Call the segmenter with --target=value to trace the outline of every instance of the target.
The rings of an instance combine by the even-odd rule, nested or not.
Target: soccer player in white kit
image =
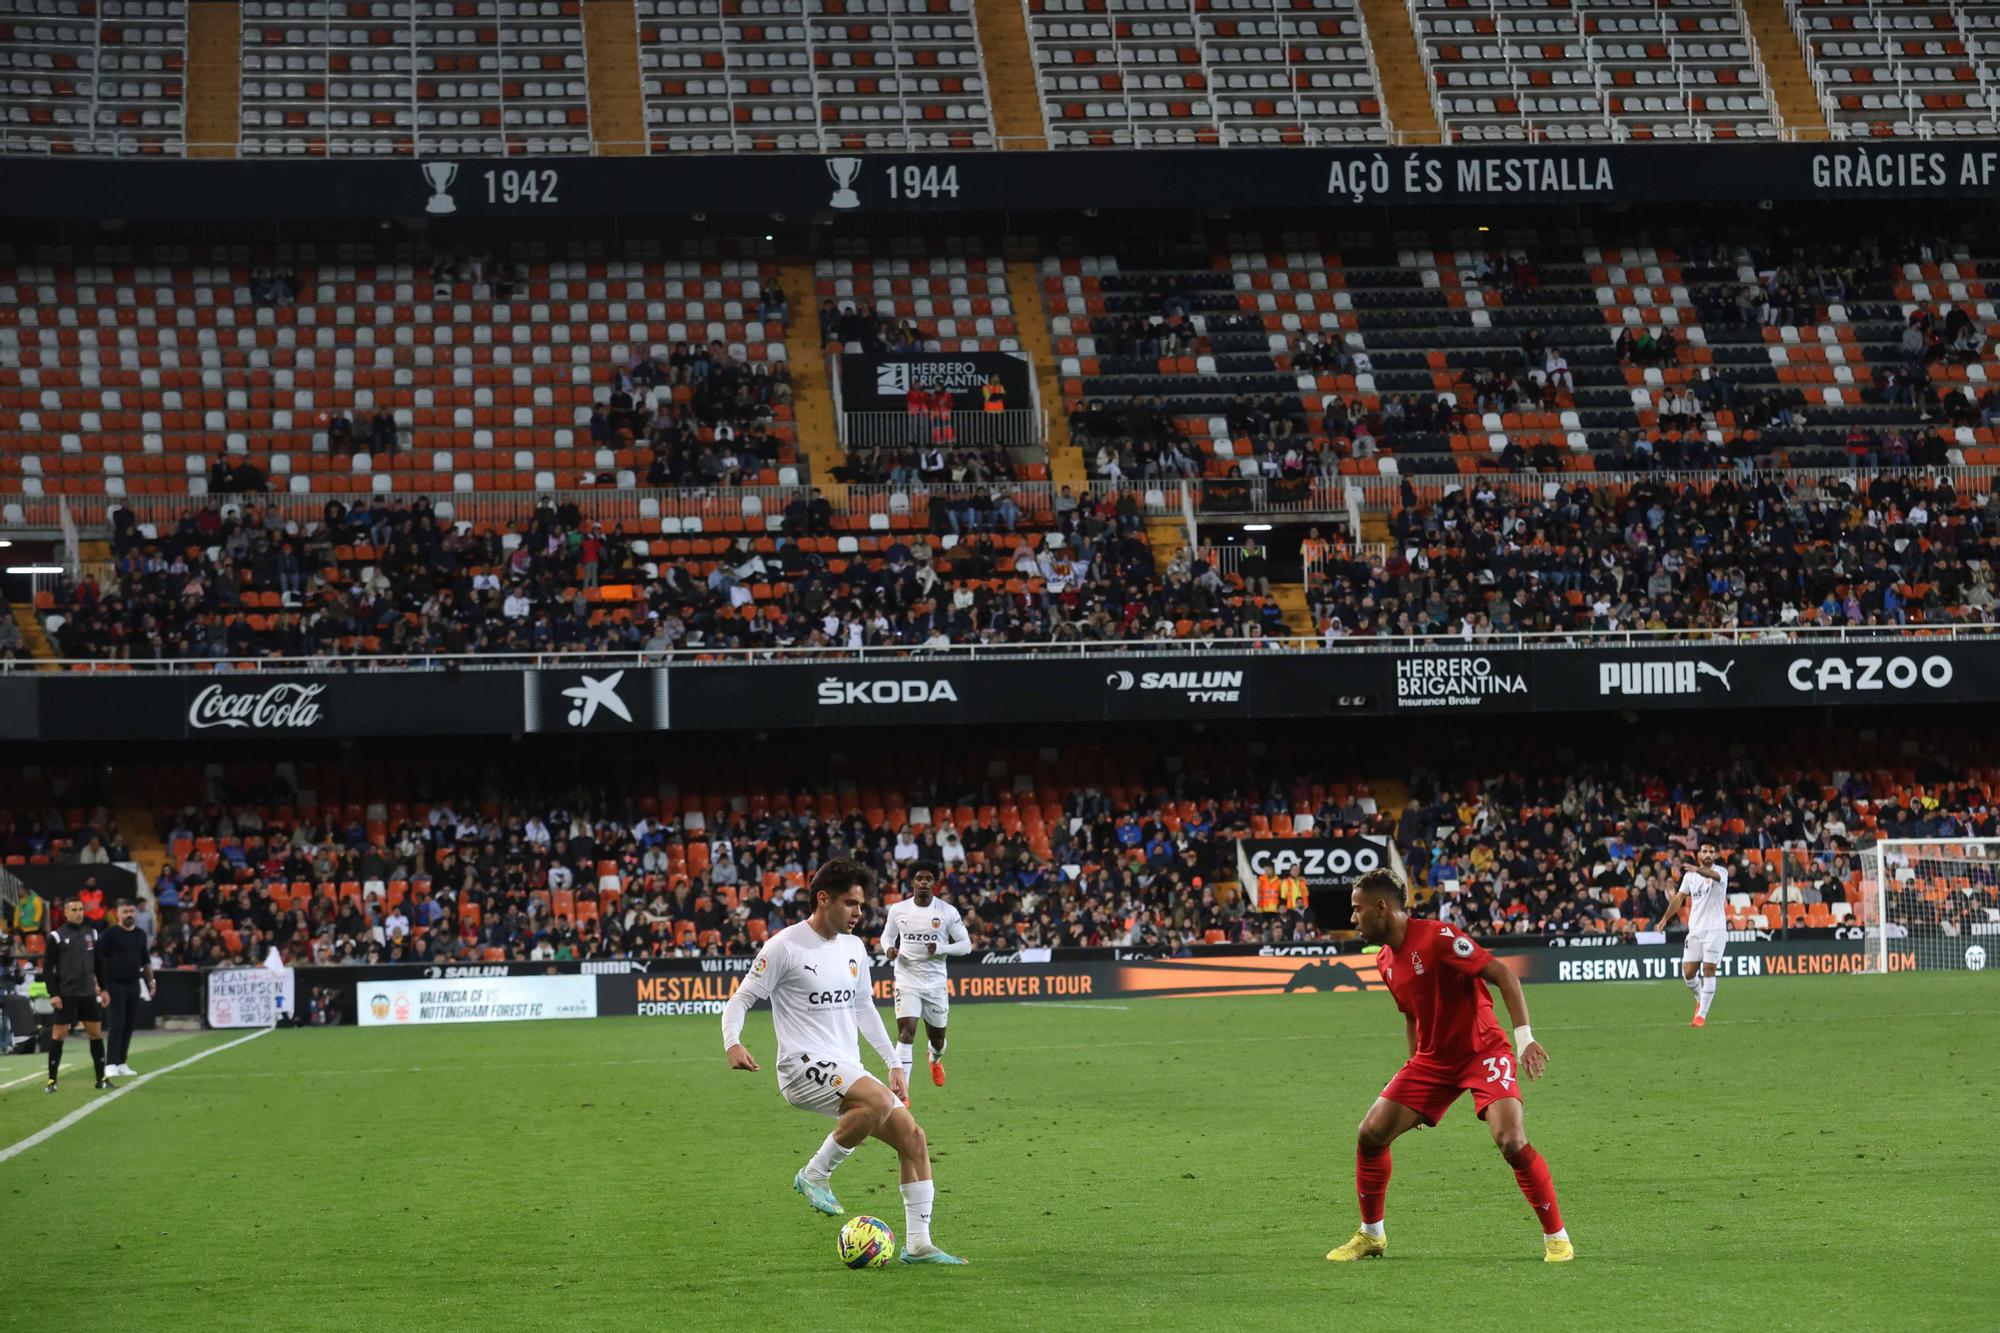
[[[843,1211],[831,1188],[831,1174],[867,1137],[876,1137],[898,1151],[905,1216],[903,1263],[964,1264],[934,1245],[929,1233],[935,1191],[926,1136],[900,1099],[906,1091],[906,1073],[895,1064],[886,1029],[873,1002],[869,959],[863,942],[852,933],[875,881],[873,872],[852,860],[836,859],[822,864],[811,882],[812,916],[771,936],[726,1006],[721,1023],[729,1067],[754,1072],[761,1067],[740,1040],[745,1017],[757,999],[770,1000],[778,1049],[777,1076],[780,1092],[790,1104],[836,1118],[836,1126],[792,1183],[816,1210],[836,1217]],[[890,1068],[887,1088],[860,1065],[856,1026]]]
[[[1703,1027],[1715,993],[1718,967],[1727,946],[1726,912],[1728,867],[1715,863],[1716,846],[1706,840],[1700,845],[1695,862],[1682,862],[1680,886],[1671,894],[1662,925],[1674,920],[1683,901],[1690,902],[1689,925],[1682,958],[1684,983],[1696,997],[1697,1009],[1690,1026]]]
[[[947,1082],[942,1060],[946,1047],[949,999],[945,957],[969,955],[971,944],[958,909],[934,895],[940,877],[937,865],[919,861],[908,872],[912,895],[888,908],[881,943],[895,970],[896,1060],[907,1075],[912,1067],[914,1035],[919,1017],[926,1027],[933,1083],[941,1087]]]

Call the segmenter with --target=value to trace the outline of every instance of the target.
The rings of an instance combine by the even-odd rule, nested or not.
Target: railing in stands
[[[1089,153],[1105,149],[1053,145],[1046,134],[997,135],[994,150],[952,150],[908,142],[900,131],[884,131],[867,152],[963,154],[973,151],[1038,150]],[[1384,144],[1351,145],[1325,139],[1311,126],[1312,135],[1299,144],[1252,144],[1308,152],[1331,147],[1436,146],[1454,143],[1447,132],[1409,129],[1389,130]],[[627,156],[649,152],[646,141],[593,140],[587,153],[525,153],[523,144],[510,135],[510,154],[536,161],[556,161],[579,156]],[[1841,136],[1847,127],[1796,126],[1778,128],[1769,136],[1743,140],[1715,139],[1711,146],[1724,151],[1736,144],[1823,142]],[[96,140],[103,147],[91,157],[114,156],[137,162],[178,162],[182,155],[143,150],[138,136],[100,135]],[[0,133],[0,157],[70,157],[48,146],[29,144]],[[770,150],[752,148],[759,136],[743,135],[733,146],[684,151],[706,155],[774,155]],[[188,143],[184,149],[221,157],[241,157],[241,140]],[[1527,124],[1525,139],[1470,147],[1502,148],[1519,143],[1561,142],[1539,125]],[[796,150],[791,157],[847,151],[831,131],[823,131],[821,148]],[[1226,149],[1245,147],[1236,135],[1224,135],[1221,142],[1160,145],[1156,147]],[[465,153],[430,153],[428,143],[413,154],[398,154],[394,160],[412,161],[434,156],[462,162]],[[288,160],[265,154],[256,160]],[[1887,142],[1909,142],[1911,136],[1903,136]],[[323,156],[295,160],[326,161]]]
[[[633,491],[600,490],[403,493],[381,496],[333,497],[286,493],[210,496],[203,501],[227,511],[250,509],[301,525],[322,521],[329,501],[430,503],[442,517],[483,529],[526,524],[540,505],[576,505],[581,513],[607,525],[621,525],[634,535],[740,532],[743,521],[781,526],[789,505],[823,495],[836,519],[881,515],[889,519],[906,514],[927,520],[932,500],[1007,496],[1023,516],[1046,524],[1059,506],[1061,488],[1049,482],[990,481],[907,485],[872,484]],[[1181,504],[1180,490],[1163,486],[1090,487],[1092,499],[1118,499],[1128,494],[1140,516],[1178,514]],[[164,531],[177,525],[196,504],[185,496],[144,495],[119,501],[140,523]]]
[[[0,496],[0,505],[21,510],[5,520],[10,532],[60,533],[60,508],[68,502],[80,528],[95,531],[109,524],[112,509],[130,509],[142,523],[170,524],[200,505],[253,505],[301,522],[318,521],[328,501],[414,503],[427,499],[446,516],[477,523],[519,522],[544,495],[559,504],[569,500],[599,522],[655,526],[663,518],[706,520],[780,517],[792,500],[824,492],[836,514],[923,512],[933,492],[949,496],[1005,490],[1025,512],[1047,512],[1061,488],[1049,482],[998,481],[960,484],[847,484],[694,488],[399,492],[376,496],[276,493],[198,497],[154,494],[124,497]],[[1863,482],[1882,475],[1902,480],[1948,481],[1962,494],[1985,495],[2000,482],[2000,466],[1948,466],[1881,470],[1834,468],[1566,473],[1409,474],[1401,476],[1318,477],[1289,483],[1281,479],[1154,479],[1119,483],[1093,482],[1083,489],[1093,496],[1132,494],[1142,514],[1178,514],[1184,486],[1202,517],[1285,517],[1354,527],[1361,511],[1395,512],[1407,490],[1419,504],[1434,504],[1452,492],[1485,485],[1512,502],[1538,503],[1556,488],[1576,485],[1613,494],[1641,483],[1706,491],[1725,483],[1744,488],[1778,482],[1799,489]]]
[[[1033,408],[998,411],[952,411],[948,448],[1035,447],[1043,444],[1042,414]],[[842,414],[842,440],[848,450],[871,448],[924,448],[939,443],[935,419],[925,414],[887,411],[849,411]]]
[[[960,644],[937,648],[910,647],[721,649],[646,651],[463,654],[175,659],[109,661],[90,659],[39,659],[0,663],[0,673],[60,668],[101,673],[208,673],[221,671],[247,674],[653,667],[684,669],[787,663],[850,664],[910,660],[925,662],[1131,656],[1198,658],[1240,653],[1353,654],[1519,650],[1559,651],[1673,644],[1822,644],[1992,641],[2000,638],[2000,624],[1941,624],[1905,627],[1883,626],[1793,627],[1789,629],[1580,631],[1571,633],[1492,633],[1469,638],[1453,635],[1326,639],[1297,635],[1230,638],[1050,642],[1038,644]]]

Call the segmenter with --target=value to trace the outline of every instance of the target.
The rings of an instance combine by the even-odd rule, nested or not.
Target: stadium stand
[[[1478,642],[1499,633],[1650,629],[1761,630],[1848,625],[1878,626],[2000,623],[1996,563],[2000,558],[2000,497],[1987,477],[1951,479],[1883,474],[1861,487],[1844,478],[1815,485],[1775,479],[1741,487],[1726,478],[1706,487],[1639,482],[1619,493],[1570,483],[1528,500],[1517,486],[1507,495],[1483,480],[1397,512],[1385,558],[1336,557],[1307,590],[1319,632],[1329,640],[1358,635],[1454,636]]]
[[[1722,845],[1732,868],[1731,927],[1833,926],[1866,912],[1857,846],[1880,836],[1991,836],[1998,772],[1973,738],[1931,722],[1915,736],[1781,728],[1732,736],[1701,730],[1660,737],[1635,757],[1623,737],[1508,735],[1504,767],[1440,738],[1416,741],[1392,776],[1340,746],[1280,733],[1168,742],[973,740],[968,747],[914,749],[892,737],[858,738],[808,773],[768,751],[674,757],[604,754],[501,775],[479,760],[420,755],[335,762],[245,760],[142,770],[154,824],[170,842],[158,886],[163,961],[171,967],[260,958],[272,942],[297,961],[476,960],[744,953],[797,915],[807,868],[836,853],[858,856],[888,878],[861,929],[872,936],[895,893],[894,871],[919,857],[942,862],[977,948],[1310,941],[1318,932],[1299,910],[1273,912],[1219,887],[1235,880],[1234,839],[1364,831],[1394,838],[1414,882],[1443,919],[1482,933],[1626,933],[1656,922],[1670,888],[1664,866],[1697,833]],[[105,810],[43,809],[45,799],[13,801],[0,841],[9,859],[74,859],[91,836],[117,839]],[[1915,882],[1898,890],[1938,897],[1960,927],[2000,920],[2000,900],[1976,886]]]
[[[996,142],[972,0],[747,0],[721,7],[696,0],[637,0],[641,72],[649,136],[653,152],[831,151],[897,148],[992,148]]]
[[[1024,0],[1049,142],[1052,147],[1385,143],[1389,136],[1367,32],[1355,0],[1223,0],[1190,8],[1153,0]]]
[[[831,256],[815,260],[813,271],[823,339],[854,351],[901,347],[936,352],[1019,351],[1020,344],[1004,261],[995,244],[954,238],[941,245],[925,237],[880,242],[862,238],[836,238]]]
[[[1992,64],[2000,54],[2000,7],[1989,0],[1949,0],[1939,3],[1886,3],[1881,0],[1787,0],[1787,7],[1807,57],[1816,90],[1835,134],[1844,137],[1945,137],[2000,134],[1999,102],[1991,85]]]
[[[1449,140],[1458,142],[1754,139],[1777,136],[1776,108],[1738,0],[1577,0],[1411,0],[1419,47],[1430,74],[1439,119]]]
[[[836,515],[830,500],[796,494],[783,512],[715,523],[668,514],[644,534],[592,517],[572,502],[525,502],[500,518],[448,517],[426,499],[331,503],[302,519],[281,505],[193,509],[171,525],[140,524],[122,510],[108,572],[58,580],[35,598],[48,635],[65,660],[131,664],[148,660],[355,655],[399,659],[437,654],[611,650],[652,653],[774,647],[825,649],[1185,638],[1256,638],[1285,631],[1275,602],[1177,563],[1157,571],[1133,491],[1052,503],[1046,489],[1019,496],[997,485],[930,495],[928,510],[912,510],[908,495],[886,491]]]
[[[0,154],[178,155],[184,151],[185,0],[5,0],[0,5]]]
[[[1500,234],[1399,232],[1391,243],[1359,231],[1330,239],[1306,232],[1162,245],[1134,239],[1109,253],[1070,243],[1041,270],[1073,432],[1101,478],[1190,475],[1301,480],[1342,475],[1476,474],[1489,469],[1555,471],[2000,461],[1994,309],[1984,283],[1992,242],[1981,232],[1951,241],[1684,236],[1631,244],[1583,233],[1517,229]]]
[[[321,0],[246,0],[242,7],[241,152],[249,155],[324,156],[589,153],[592,145],[580,0],[507,0],[482,5],[460,0],[367,0],[345,5]]]
[[[741,478],[775,484],[799,480],[784,367],[784,297],[774,284],[775,266],[755,244],[698,242],[672,255],[656,242],[610,251],[595,243],[508,251],[394,245],[204,246],[38,250],[0,266],[0,339],[19,359],[0,373],[0,426],[31,441],[0,459],[0,488],[9,498],[207,494],[221,466],[230,489],[315,493],[456,492],[564,485],[710,479],[697,453],[734,428],[767,430],[773,448]],[[682,465],[659,478],[641,446],[657,436],[681,451]],[[632,398],[625,431],[595,414],[618,415],[620,393]],[[666,411],[665,434],[654,431],[648,395]]]
[[[996,245],[956,237],[941,245],[934,240],[897,238],[884,242],[856,238],[836,241],[833,256],[816,260],[813,269],[821,340],[829,352],[888,356],[988,352],[1022,353],[1022,343],[1008,284],[1007,266]],[[1004,391],[999,398],[1006,428],[997,432],[983,429],[1002,417],[987,414],[981,395],[968,392],[933,402],[921,395],[908,398],[901,420],[882,413],[848,413],[847,461],[835,474],[838,479],[869,482],[978,481],[991,477],[1042,481],[1048,478],[1047,452],[1033,442],[1039,435],[1033,404],[1007,405]]]

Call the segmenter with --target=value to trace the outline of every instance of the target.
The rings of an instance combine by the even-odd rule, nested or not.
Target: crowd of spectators
[[[1307,594],[1319,633],[1329,640],[1350,636],[1452,636],[1475,641],[1497,634],[1649,629],[1781,630],[1797,625],[1888,626],[1921,623],[1996,621],[1995,559],[2000,556],[2000,494],[1959,494],[1949,477],[1883,473],[1858,488],[1843,479],[1818,484],[1777,480],[1740,485],[1726,475],[1708,487],[1639,483],[1623,489],[1569,483],[1531,501],[1504,497],[1493,482],[1481,479],[1425,505],[1406,482],[1386,558],[1333,560]]]
[[[833,468],[834,480],[858,484],[981,486],[988,483],[1014,481],[1022,469],[1010,450],[1004,447],[972,448],[933,444],[922,447],[854,447],[847,452],[844,463]]]
[[[611,368],[604,396],[593,405],[586,432],[593,447],[650,451],[643,482],[650,487],[752,484],[781,461],[782,442],[774,433],[779,408],[791,404],[793,391],[787,366],[783,361],[750,362],[717,339],[706,346],[690,343],[671,345],[663,358],[635,346],[624,363]],[[591,478],[608,484],[614,478]]]
[[[812,771],[751,756],[600,754],[539,764],[414,756],[372,797],[357,772],[325,807],[298,783],[313,770],[234,764],[156,786],[189,799],[156,817],[177,855],[156,883],[159,958],[168,967],[262,960],[273,946],[294,962],[538,960],[740,954],[805,912],[808,873],[830,855],[852,856],[875,868],[890,890],[917,860],[938,863],[978,950],[1078,945],[1180,949],[1206,941],[1274,944],[1321,938],[1307,910],[1266,911],[1236,891],[1235,840],[1282,816],[1323,835],[1365,833],[1392,839],[1428,911],[1478,934],[1628,933],[1658,920],[1673,881],[1670,863],[1706,839],[1721,846],[1737,893],[1785,907],[1845,903],[1876,837],[1990,837],[1998,831],[1987,756],[1967,732],[1928,730],[1914,752],[1858,734],[1830,750],[1810,725],[1632,743],[1623,735],[1554,740],[1520,722],[1487,759],[1441,736],[1408,745],[1394,778],[1410,795],[1399,814],[1371,795],[1369,758],[1339,741],[1278,733],[1166,742],[909,752],[890,737],[825,759]],[[2000,906],[1990,883],[1943,906],[1950,929],[1967,930]],[[883,922],[878,898],[858,929],[871,937]],[[708,796],[669,799],[677,775]]]
[[[50,630],[61,657],[118,660],[612,650],[662,653],[678,649],[911,647],[1188,636],[1247,637],[1275,628],[1274,611],[1186,570],[1157,572],[1132,495],[1063,495],[1033,522],[1005,486],[932,494],[926,526],[845,554],[808,538],[829,533],[833,510],[823,496],[797,497],[784,512],[784,532],[691,554],[692,543],[637,540],[620,525],[597,522],[571,502],[544,501],[504,532],[441,519],[428,499],[326,504],[318,520],[301,524],[272,509],[211,507],[188,511],[173,529],[150,536],[122,510],[114,526],[112,579],[58,579],[51,591]]]

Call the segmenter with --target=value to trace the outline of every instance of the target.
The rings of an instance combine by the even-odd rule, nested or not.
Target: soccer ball
[[[889,1263],[896,1253],[895,1238],[889,1227],[879,1219],[869,1216],[857,1216],[848,1220],[839,1231],[836,1244],[838,1256],[844,1265],[852,1269],[879,1268]]]

